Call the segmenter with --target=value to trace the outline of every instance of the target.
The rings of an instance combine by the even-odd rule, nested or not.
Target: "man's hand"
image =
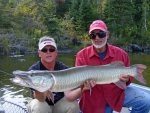
[[[83,91],[89,90],[96,85],[96,82],[93,80],[89,80],[91,81],[86,81],[83,85],[79,86],[81,87],[81,92],[85,92]]]
[[[123,75],[119,77],[120,80],[126,83],[129,81],[129,75]]]
[[[44,102],[46,98],[46,92],[40,92],[35,90],[34,92],[33,90],[34,94],[34,98],[35,98],[41,102]]]

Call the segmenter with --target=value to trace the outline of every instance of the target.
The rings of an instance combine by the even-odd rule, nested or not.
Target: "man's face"
[[[55,47],[49,45],[47,46],[46,46],[41,50],[38,52],[39,56],[40,58],[41,56],[41,59],[43,62],[50,63],[54,61],[56,59],[58,51],[59,50],[55,49]]]
[[[92,43],[93,44],[95,48],[102,48],[106,45],[109,33],[109,32],[98,30],[93,30],[90,35]]]

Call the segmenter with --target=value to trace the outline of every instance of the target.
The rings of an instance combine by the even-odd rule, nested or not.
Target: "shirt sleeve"
[[[84,60],[82,55],[81,54],[77,54],[76,57],[75,66],[80,66],[84,64]]]

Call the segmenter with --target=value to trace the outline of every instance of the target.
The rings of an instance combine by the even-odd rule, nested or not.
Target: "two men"
[[[150,95],[143,91],[138,89],[136,89],[128,85],[133,81],[133,78],[128,76],[129,75],[122,75],[119,79],[127,84],[127,89],[125,90],[118,88],[114,83],[108,84],[102,84],[96,85],[95,81],[91,80],[90,83],[92,87],[92,95],[90,95],[89,88],[89,83],[87,82],[86,82],[80,87],[69,91],[65,91],[65,95],[66,99],[62,96],[61,97],[56,103],[56,104],[64,98],[65,102],[60,102],[63,107],[66,105],[66,106],[70,105],[72,111],[68,113],[78,113],[78,109],[79,110],[77,106],[76,99],[80,98],[79,104],[81,109],[83,113],[112,113],[113,110],[120,112],[122,107],[122,106],[127,107],[132,107],[132,109],[131,113],[147,113],[150,109]],[[115,46],[111,45],[107,43],[107,39],[109,38],[110,33],[107,28],[106,24],[101,20],[96,20],[90,25],[89,34],[90,40],[91,38],[92,45],[85,48],[78,52],[76,58],[76,66],[87,65],[103,65],[108,64],[115,61],[121,61],[123,62],[125,66],[130,66],[130,61],[129,57],[125,51]],[[46,42],[45,38],[43,42],[42,39],[39,43],[39,57],[41,57],[41,60],[29,68],[29,70],[55,70],[66,69],[67,67],[63,64],[57,61],[55,61],[55,59],[57,55],[57,49],[56,44],[53,43],[55,41],[48,41],[51,42],[49,45],[46,45],[47,40]],[[40,102],[46,103],[45,102],[46,96],[48,96],[47,94],[38,92],[38,91],[33,90],[35,99],[29,103],[31,109],[33,112],[35,108],[41,111],[40,106],[41,106]],[[46,101],[50,104],[51,111],[54,113],[61,112],[53,110],[54,107],[56,109],[60,107],[54,106],[49,103],[47,99]],[[49,106],[47,105],[44,109],[47,111],[42,113],[48,113]],[[72,105],[68,104],[67,99],[69,102],[73,102]],[[63,111],[60,113],[64,113]],[[32,103],[37,103],[35,104]]]

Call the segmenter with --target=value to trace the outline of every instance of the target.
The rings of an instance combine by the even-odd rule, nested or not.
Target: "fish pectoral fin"
[[[54,96],[52,92],[48,90],[47,92],[46,90],[46,95],[48,99],[52,101],[54,105]]]
[[[90,83],[89,85],[90,92],[90,96],[92,92],[92,87]]]
[[[90,96],[92,92],[92,87],[90,81],[88,79],[87,84],[87,85],[90,90]]]
[[[120,80],[114,83],[114,84],[120,88],[125,90],[127,88],[125,82],[124,82]]]

